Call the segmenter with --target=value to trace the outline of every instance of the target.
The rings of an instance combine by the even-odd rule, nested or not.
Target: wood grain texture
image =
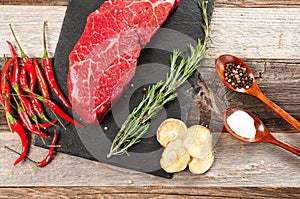
[[[300,25],[300,8],[284,8],[280,9],[274,8],[242,8],[238,9],[232,8],[216,8],[212,18],[211,33],[212,40],[211,45],[212,49],[209,53],[209,57],[216,57],[222,54],[227,53],[241,57],[267,59],[298,59],[299,57],[300,46],[298,44],[300,37],[300,29],[298,28]]]
[[[148,186],[144,187],[136,186],[130,186],[130,189],[126,186],[110,187],[105,186],[101,187],[55,187],[41,187],[11,188],[0,188],[0,198],[15,198],[16,195],[25,198],[47,198],[55,196],[60,196],[60,198],[68,198],[71,196],[76,196],[76,198],[114,198],[125,199],[129,197],[134,199],[147,198],[154,198],[161,199],[170,198],[174,199],[181,198],[199,198],[204,199],[227,198],[254,198],[261,199],[268,198],[289,199],[293,199],[299,197],[300,192],[298,188],[290,188],[278,187],[274,188],[250,187],[218,187],[220,186],[212,187],[190,187],[188,188],[180,186],[167,187],[163,186]],[[272,194],[276,192],[276,195]]]
[[[204,175],[194,175],[187,171],[176,174],[172,180],[156,177],[138,172],[86,160],[81,158],[70,156],[60,153],[57,154],[51,164],[44,168],[39,169],[32,165],[30,162],[26,161],[15,167],[12,166],[13,162],[18,156],[4,148],[5,145],[15,149],[20,149],[19,139],[16,134],[5,133],[1,135],[0,146],[0,184],[7,186],[94,186],[153,186],[162,185],[168,187],[178,186],[189,187],[211,187],[215,186],[228,187],[234,186],[257,187],[299,187],[299,157],[273,145],[265,143],[258,144],[244,143],[235,139],[225,132],[221,134],[217,133],[213,134],[214,143],[215,160],[211,169]],[[276,137],[295,146],[300,146],[299,134],[289,133],[277,133]],[[40,160],[48,151],[37,147],[31,147],[30,157],[36,160]]]
[[[212,19],[211,30],[211,34],[212,40],[210,44],[211,48],[207,57],[215,58],[221,54],[228,53],[241,57],[245,57],[253,59],[298,59],[300,50],[298,43],[300,39],[300,31],[298,27],[300,26],[300,8],[284,8],[280,9],[272,8],[264,9],[266,8],[242,8],[238,9],[232,8],[215,8]],[[12,24],[25,52],[30,56],[42,57],[42,25],[44,20],[48,21],[47,36],[49,45],[48,48],[50,55],[53,55],[57,42],[66,7],[62,6],[0,6],[0,26],[2,33],[0,36],[0,55],[9,53],[5,40],[9,40],[13,41],[8,25],[10,23]],[[14,18],[11,17],[11,13],[14,13]]]
[[[0,5],[31,5],[38,6],[36,5],[43,6],[67,6],[68,4],[68,0],[0,0]]]
[[[244,8],[259,8],[266,7],[264,8],[277,7],[275,8],[281,7],[285,7],[283,8],[290,7],[300,7],[300,2],[297,0],[264,0],[260,1],[256,0],[242,0],[238,1],[234,0],[216,0],[216,6],[219,7],[225,7]]]
[[[33,57],[42,57],[43,53],[43,25],[44,21],[48,21],[47,24],[47,41],[49,56],[53,56],[54,52],[59,36],[62,23],[63,23],[64,15],[66,8],[65,6],[0,6],[0,16],[1,14],[0,23],[1,32],[0,41],[0,54],[2,58],[4,54],[9,55],[9,50],[7,45],[5,41],[8,40],[15,44],[14,39],[9,28],[9,23],[11,23],[16,34],[21,44],[23,49],[28,56]]]

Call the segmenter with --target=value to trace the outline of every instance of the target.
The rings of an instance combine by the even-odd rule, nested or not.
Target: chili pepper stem
[[[9,95],[14,96],[19,96],[19,94],[10,93],[12,94]],[[24,94],[21,96],[27,97],[27,98],[31,96],[27,95],[24,95]]]
[[[38,123],[38,119],[36,115],[34,115],[30,117],[35,123],[38,127],[39,121]]]
[[[21,47],[21,46],[15,34],[11,24],[9,24],[10,29],[15,40],[18,46],[21,53],[21,57],[23,58],[28,56],[26,55]]]
[[[50,109],[60,124],[63,129],[66,130],[67,130],[65,126],[59,118],[55,112],[51,109]]]
[[[44,145],[46,145],[46,143],[43,137],[41,137],[41,139]]]
[[[15,105],[10,102],[11,103],[9,103],[11,107],[15,110],[17,110],[17,107]],[[10,94],[11,96],[13,95],[11,94]],[[4,106],[3,103],[2,105]]]
[[[16,120],[10,113],[6,111],[7,116],[8,114],[9,121],[10,123],[14,123]]]
[[[22,155],[20,153],[13,149],[8,147],[9,146],[4,146],[4,148],[9,150],[10,151],[15,153],[19,155]],[[28,160],[35,165],[37,167],[38,167],[38,163],[32,159],[27,156],[28,157],[24,158]]]
[[[44,21],[43,32],[43,39],[44,49],[43,58],[48,58],[48,53],[46,47],[47,49],[46,42],[46,27],[47,21]]]
[[[12,86],[15,91],[18,92],[19,88],[19,85],[17,84]]]

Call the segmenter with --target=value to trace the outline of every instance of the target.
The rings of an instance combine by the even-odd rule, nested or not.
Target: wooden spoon
[[[237,57],[231,55],[225,54],[226,55],[221,55],[216,61],[216,66],[217,72],[220,78],[226,86],[232,90],[237,92],[251,95],[259,99],[269,107],[276,113],[292,126],[299,132],[300,132],[300,122],[290,115],[269,99],[266,97],[260,89],[249,66],[242,61],[242,60]],[[224,77],[224,71],[226,67],[225,66],[230,63],[241,66],[245,68],[247,72],[248,76],[253,78],[253,83],[250,87],[249,89],[243,88],[236,88],[226,81]]]
[[[234,109],[230,109],[226,110],[223,116],[223,122],[226,129],[232,136],[242,141],[247,142],[266,142],[274,144],[287,150],[297,155],[298,156],[300,156],[300,150],[297,148],[283,142],[275,138],[267,129],[263,123],[256,115],[249,111],[244,110],[240,108],[232,108]],[[232,128],[227,122],[228,117],[237,111],[242,111],[246,113],[252,117],[254,121],[254,125],[256,130],[256,133],[254,138],[249,138],[243,137],[239,135],[230,128]],[[239,121],[237,122],[241,122],[243,121]],[[232,123],[231,126],[233,125]],[[250,125],[252,124],[247,124]]]

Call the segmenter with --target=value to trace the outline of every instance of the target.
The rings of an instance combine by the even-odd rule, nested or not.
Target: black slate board
[[[149,84],[154,83],[164,78],[169,68],[169,57],[173,49],[181,49],[184,53],[188,52],[185,44],[190,43],[195,44],[197,38],[203,38],[203,32],[201,29],[202,19],[200,10],[195,0],[182,0],[179,7],[172,13],[165,24],[141,53],[135,77],[125,93],[106,116],[100,125],[86,125],[88,128],[81,129],[76,127],[71,124],[66,124],[67,130],[59,129],[59,144],[62,146],[57,151],[76,156],[113,165],[131,169],[171,179],[172,175],[165,172],[160,168],[159,161],[162,152],[162,148],[157,142],[155,136],[155,132],[161,121],[168,117],[172,117],[186,120],[189,104],[193,97],[186,91],[192,87],[197,77],[196,75],[190,79],[187,83],[178,90],[179,96],[177,100],[168,104],[158,115],[152,122],[149,131],[144,137],[141,143],[133,147],[130,152],[130,156],[114,156],[108,159],[106,156],[110,148],[111,142],[128,114],[140,101],[144,93],[142,89]],[[62,90],[67,96],[67,78],[69,61],[68,56],[76,42],[80,37],[84,29],[87,16],[101,5],[105,1],[101,0],[70,0],[66,13],[54,58],[54,67],[57,79]],[[35,137],[34,144],[38,146],[45,146],[39,137]],[[209,18],[210,20],[213,8],[213,1],[210,0],[208,11]],[[77,119],[79,119],[75,112],[68,110],[64,110]],[[56,97],[52,94],[52,98],[59,104]],[[108,127],[109,131],[103,131],[104,127]],[[53,129],[49,129],[47,133],[53,132]],[[53,117],[49,111],[49,117]]]

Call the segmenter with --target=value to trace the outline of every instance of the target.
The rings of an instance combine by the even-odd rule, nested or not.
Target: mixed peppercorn
[[[44,54],[42,63],[44,68],[42,71],[35,57],[32,62],[30,58],[25,54],[20,45],[10,24],[9,25],[18,47],[19,47],[21,54],[21,65],[19,65],[19,61],[15,49],[11,42],[7,41],[11,53],[11,57],[4,66],[1,73],[1,91],[0,100],[4,108],[5,115],[10,131],[18,134],[21,140],[22,150],[18,159],[13,163],[16,165],[27,157],[29,149],[29,140],[30,138],[26,131],[44,138],[51,138],[46,133],[40,130],[48,128],[54,125],[58,120],[50,121],[46,116],[42,104],[50,108],[52,112],[56,114],[66,121],[70,122],[79,127],[85,127],[75,120],[66,113],[56,104],[51,100],[48,89],[48,84],[66,108],[71,108],[71,105],[68,103],[56,82],[51,61],[46,50],[45,29],[45,23],[44,26]],[[37,162],[37,166],[42,167],[46,166],[51,161],[57,140],[57,134],[55,129],[54,132],[52,142],[48,154],[45,159],[40,162]],[[37,94],[36,84],[37,82],[41,95]],[[38,121],[40,120],[44,121],[41,123]]]
[[[239,88],[240,89],[242,88],[249,89],[253,83],[253,78],[248,75],[247,70],[246,68],[239,65],[236,65],[232,63],[230,63],[226,65],[224,72],[225,80],[235,88]]]

